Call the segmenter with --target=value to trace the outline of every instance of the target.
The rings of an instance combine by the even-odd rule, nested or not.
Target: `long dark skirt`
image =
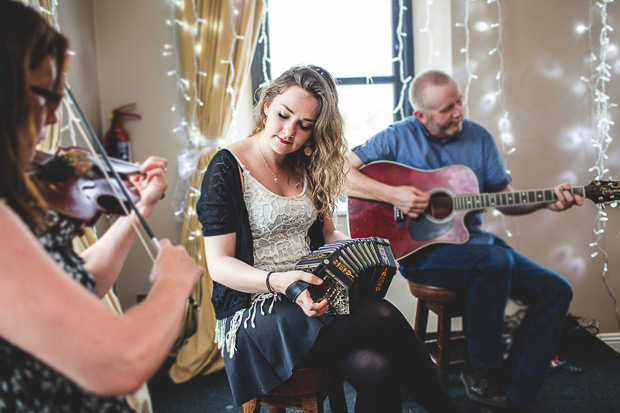
[[[298,305],[283,297],[275,302],[273,308],[269,311],[273,299],[266,301],[263,306],[256,307],[253,327],[251,318],[246,322],[251,309],[244,310],[241,327],[237,330],[234,356],[230,357],[228,351],[224,351],[224,362],[234,400],[238,406],[273,389],[291,377],[293,369],[311,349],[321,329],[331,322],[335,316],[307,317]],[[226,333],[229,329],[233,315],[226,319]]]

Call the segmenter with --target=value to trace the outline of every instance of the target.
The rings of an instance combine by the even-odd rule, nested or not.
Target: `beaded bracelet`
[[[269,280],[270,277],[273,272],[269,271],[271,272],[268,272],[266,278],[265,283],[266,281],[266,286],[269,292],[273,294],[277,294],[276,293],[271,286]]]

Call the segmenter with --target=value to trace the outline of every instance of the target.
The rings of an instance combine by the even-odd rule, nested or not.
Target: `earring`
[[[304,153],[306,156],[310,156],[312,153],[312,148],[311,150],[310,145],[309,143],[305,145],[304,149]]]

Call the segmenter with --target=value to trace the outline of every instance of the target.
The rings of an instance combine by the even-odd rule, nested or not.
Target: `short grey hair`
[[[424,91],[429,84],[436,85],[445,85],[454,79],[448,74],[439,70],[427,70],[417,75],[412,82],[410,89],[410,101],[413,108],[417,111],[424,112],[428,109],[424,100]]]

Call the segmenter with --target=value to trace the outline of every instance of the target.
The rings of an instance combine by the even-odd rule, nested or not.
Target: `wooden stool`
[[[408,281],[411,293],[418,299],[414,328],[421,339],[428,347],[441,380],[447,388],[449,375],[460,371],[465,360],[450,360],[450,354],[452,349],[460,346],[464,346],[466,341],[464,332],[452,338],[451,319],[455,317],[462,317],[465,326],[465,291],[439,287]],[[426,340],[429,309],[438,315],[437,336],[436,340]]]
[[[329,396],[330,409],[334,413],[346,413],[347,409],[342,382],[335,382],[328,372],[318,367],[294,368],[293,374],[288,380],[269,392],[243,404],[243,413],[257,413],[261,411],[261,405],[270,406],[269,413],[284,413],[287,408],[301,410],[305,413],[323,413],[323,400]]]

